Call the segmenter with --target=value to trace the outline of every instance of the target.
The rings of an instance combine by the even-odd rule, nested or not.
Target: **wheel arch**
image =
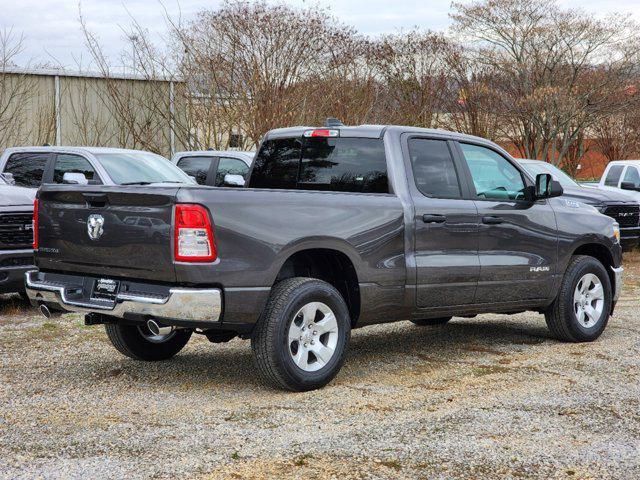
[[[360,314],[361,305],[358,273],[352,255],[347,254],[343,248],[338,248],[334,245],[329,246],[322,244],[307,244],[289,251],[282,264],[274,281],[274,285],[288,278],[299,277],[308,277],[315,278],[325,281],[335,287],[343,297],[348,307],[352,325],[355,325]]]
[[[613,269],[615,265],[614,257],[609,248],[602,243],[592,242],[584,243],[576,247],[572,252],[572,256],[583,255],[592,257],[596,259],[604,266],[611,283],[612,291],[615,290],[615,275]]]

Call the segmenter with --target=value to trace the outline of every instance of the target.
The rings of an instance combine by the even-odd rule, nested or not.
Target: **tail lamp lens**
[[[176,261],[187,262],[213,262],[217,257],[212,226],[208,212],[202,205],[178,204],[175,208],[175,224],[174,255]]]
[[[37,198],[34,202],[34,208],[32,224],[33,238],[33,249],[36,250],[38,249],[39,241],[39,218],[38,220],[39,212],[39,202]]]

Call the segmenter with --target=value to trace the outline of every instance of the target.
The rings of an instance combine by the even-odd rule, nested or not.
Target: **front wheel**
[[[113,346],[121,353],[136,360],[153,361],[167,360],[177,354],[188,342],[192,334],[191,330],[182,329],[174,330],[167,334],[161,335],[155,335],[150,331],[146,325],[137,326],[112,324],[105,324],[106,333]]]
[[[350,336],[350,316],[346,303],[338,291],[328,283],[316,279],[299,277],[284,280],[274,287],[266,307],[252,335],[252,346],[255,362],[259,371],[269,385],[293,391],[306,391],[320,388],[328,383],[336,376],[343,364]]]
[[[603,265],[593,257],[587,256],[575,256],[569,265],[563,278],[558,295],[545,314],[546,323],[554,336],[561,340],[572,342],[580,342],[593,341],[601,335],[607,325],[611,310],[612,302],[612,291],[610,279]]]

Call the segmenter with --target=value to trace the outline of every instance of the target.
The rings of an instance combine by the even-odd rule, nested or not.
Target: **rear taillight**
[[[34,202],[34,208],[32,224],[33,236],[33,249],[36,250],[38,249],[39,241],[39,221],[38,217],[39,213],[39,202],[37,198]]]
[[[174,249],[175,260],[182,262],[213,262],[217,257],[214,235],[211,222],[208,211],[202,205],[184,204],[178,204],[175,208]]]

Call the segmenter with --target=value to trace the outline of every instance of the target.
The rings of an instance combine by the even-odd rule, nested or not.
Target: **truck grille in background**
[[[640,220],[640,206],[636,204],[637,205],[612,205],[607,207],[604,214],[615,219],[621,227],[638,227]]]
[[[33,242],[32,214],[24,214],[0,214],[0,249],[15,248],[27,248],[31,246]]]
[[[0,268],[15,267],[31,266],[35,263],[33,257],[18,257],[14,258],[10,258],[0,261]]]

